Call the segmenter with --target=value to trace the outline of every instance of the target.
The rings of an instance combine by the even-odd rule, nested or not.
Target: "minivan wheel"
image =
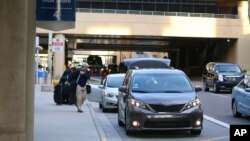
[[[233,116],[236,117],[241,117],[242,114],[238,112],[237,105],[235,101],[233,101],[232,108]]]
[[[128,120],[127,119],[126,114],[125,117],[125,129],[126,135],[130,135],[134,134],[134,131],[129,129],[130,125],[128,124],[130,124]]]
[[[203,82],[203,91],[208,91],[209,89],[207,86],[205,79]]]
[[[200,135],[201,134],[201,130],[191,130],[191,134],[194,135]]]

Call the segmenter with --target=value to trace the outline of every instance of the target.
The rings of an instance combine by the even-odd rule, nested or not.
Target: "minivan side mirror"
[[[202,91],[202,87],[200,85],[196,85],[198,86],[195,86],[195,92],[201,92]]]
[[[247,70],[244,70],[241,72],[246,73],[247,73]]]
[[[126,93],[127,91],[127,87],[125,86],[120,86],[118,90],[121,92]]]

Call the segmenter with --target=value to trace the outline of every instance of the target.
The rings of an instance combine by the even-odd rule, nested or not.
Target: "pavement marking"
[[[219,95],[211,94],[217,96],[224,98],[227,98],[227,96]]]
[[[221,136],[223,137],[219,137],[210,139],[202,140],[203,141],[213,141],[226,138],[229,138],[229,136]]]
[[[90,111],[91,115],[93,120],[98,133],[100,137],[100,140],[103,141],[108,141],[108,140],[104,132],[104,131],[101,126],[100,121],[98,121],[97,117],[94,111],[92,105],[87,101],[89,100],[86,100],[87,106]]]
[[[230,127],[230,125],[224,122],[218,120],[212,117],[210,117],[206,115],[204,115],[204,119],[208,120],[209,121],[217,124],[221,126],[229,129]]]

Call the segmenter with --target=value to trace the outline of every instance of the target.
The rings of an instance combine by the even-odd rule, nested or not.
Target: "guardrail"
[[[121,14],[130,14],[147,15],[152,15],[169,16],[178,16],[193,17],[197,17],[214,18],[226,18],[235,19],[239,19],[239,17],[238,15],[228,14],[220,14],[202,13],[196,13],[178,12],[172,12],[154,11],[148,11],[130,10],[122,10],[104,9],[99,9],[81,8],[77,8],[76,11],[79,12],[96,13],[104,13]]]

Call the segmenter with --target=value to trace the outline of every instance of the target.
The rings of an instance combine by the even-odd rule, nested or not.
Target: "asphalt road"
[[[212,90],[209,92],[198,92],[198,96],[202,102],[204,113],[204,127],[200,136],[194,136],[186,132],[165,132],[167,131],[162,132],[156,131],[158,132],[140,132],[133,136],[127,136],[125,133],[124,127],[119,127],[117,123],[117,115],[116,111],[110,111],[106,113],[102,113],[97,102],[91,102],[92,107],[93,107],[96,114],[98,115],[99,121],[107,136],[108,140],[112,140],[117,141],[122,140],[126,140],[130,141],[131,140],[135,141],[146,140],[168,140],[181,140],[190,141],[188,140],[197,141],[215,141],[213,140],[220,141],[229,141],[229,130],[230,124],[237,124],[235,125],[245,124],[250,125],[250,116],[245,116],[241,118],[235,118],[232,116],[231,105],[231,94],[225,91],[217,94],[214,94]],[[99,81],[93,81],[93,90],[98,93],[98,87]],[[193,85],[202,85],[202,82],[198,80],[192,80]],[[98,96],[93,98],[93,95],[89,97],[90,102],[92,100],[98,99]]]

